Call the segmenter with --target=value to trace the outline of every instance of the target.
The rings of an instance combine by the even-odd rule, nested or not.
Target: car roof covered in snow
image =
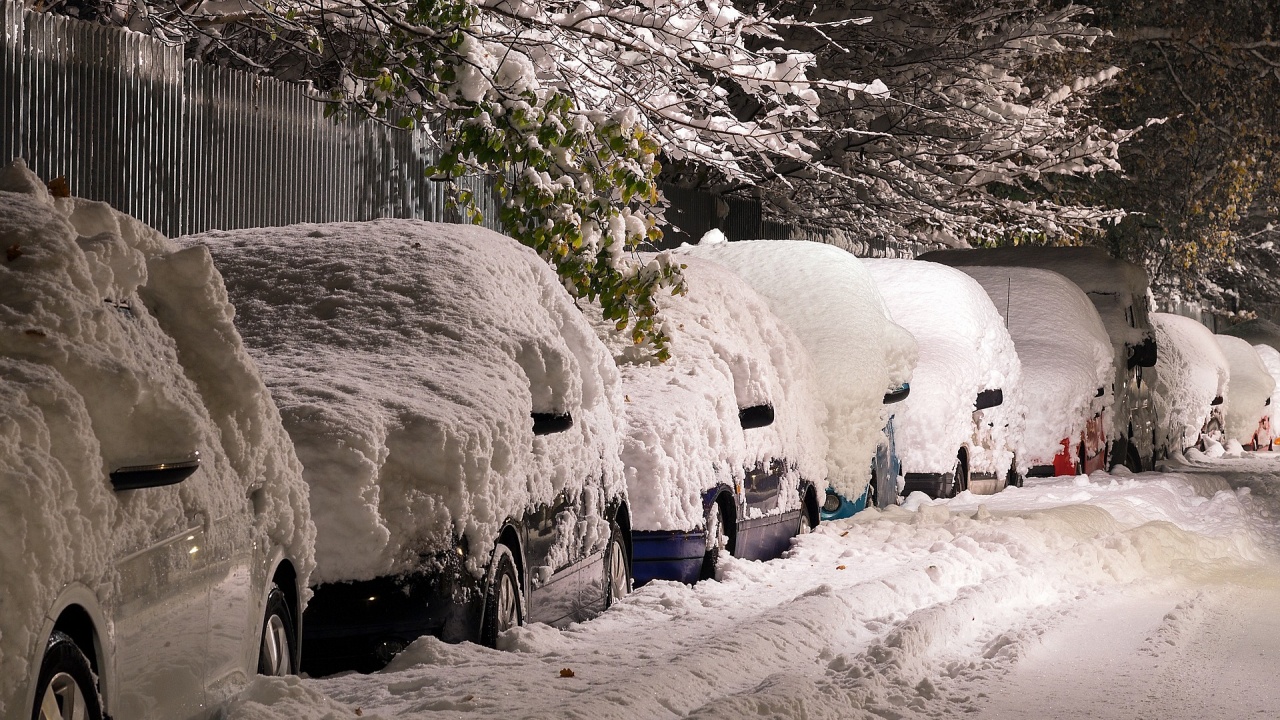
[[[213,232],[183,238],[184,243],[208,245],[237,307],[237,322],[275,397],[304,466],[317,526],[317,581],[358,580],[414,569],[421,554],[451,548],[459,535],[467,538],[469,571],[480,575],[502,524],[568,490],[604,491],[615,498],[625,492],[617,447],[620,417],[617,372],[609,355],[545,261],[511,239],[480,227],[385,219],[376,221]],[[534,436],[530,413],[571,414],[574,424],[566,432]],[[608,535],[597,517],[587,531]]]

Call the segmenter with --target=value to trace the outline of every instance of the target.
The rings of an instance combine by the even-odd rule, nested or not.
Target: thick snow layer
[[[1158,351],[1153,397],[1159,425],[1173,450],[1188,448],[1197,443],[1200,433],[1211,413],[1213,400],[1218,397],[1226,398],[1230,375],[1228,361],[1210,330],[1195,320],[1182,316],[1164,313],[1152,313],[1151,319],[1156,335]]]
[[[1051,465],[1065,438],[1076,444],[1089,419],[1111,407],[1114,364],[1111,342],[1093,304],[1078,286],[1058,273],[1034,268],[966,266],[959,268],[980,283],[1003,318],[1016,347],[1022,370],[1022,397],[1028,409],[1022,441],[1024,456],[1019,458],[1025,465]],[[1102,398],[1096,397],[1099,389],[1105,390]]]
[[[1276,384],[1254,347],[1246,340],[1228,335],[1216,335],[1216,339],[1229,364],[1229,382],[1225,405],[1225,433],[1227,438],[1243,443],[1249,443],[1258,429],[1260,420],[1269,410],[1266,403],[1276,388]]]
[[[826,474],[827,437],[822,431],[825,409],[817,398],[811,363],[803,346],[754,291],[731,271],[699,258],[682,258],[687,294],[660,296],[656,302],[670,341],[671,359],[659,365],[633,359],[633,345],[615,331],[612,323],[598,323],[599,334],[615,351],[623,381],[624,408],[629,432],[622,448],[635,530],[689,530],[703,525],[703,493],[719,484],[732,488],[741,485],[745,470],[777,458],[788,462],[778,512],[795,509],[799,503],[799,483],[803,478],[823,490]],[[775,409],[775,421],[771,426],[742,430],[738,409],[767,404]]]
[[[73,198],[54,199],[19,160],[0,173],[0,245],[8,250],[0,268],[0,535],[0,572],[4,578],[0,615],[0,715],[12,716],[15,689],[25,680],[38,629],[59,593],[71,582],[102,589],[105,607],[117,603],[115,561],[209,517],[232,536],[251,537],[260,546],[282,545],[299,563],[299,580],[305,583],[312,569],[311,545],[314,537],[300,465],[267,392],[232,323],[233,311],[207,251],[200,248],[182,250],[152,229],[102,203]],[[183,459],[195,450],[201,453],[200,470],[178,485],[114,493],[107,475],[120,467]],[[246,495],[258,488],[255,527],[244,510]]]
[[[210,246],[238,311],[237,323],[265,376],[302,461],[318,530],[316,581],[358,580],[412,569],[422,554],[451,547],[456,535],[468,538],[470,571],[481,574],[502,522],[569,490],[599,494],[622,495],[624,484],[618,444],[621,400],[615,364],[545,261],[513,240],[478,227],[397,220],[205,233],[183,241]],[[573,415],[570,431],[534,437],[530,412]],[[608,528],[595,516],[586,531],[607,539]]]
[[[968,447],[970,472],[1003,474],[1012,464],[1014,451],[1018,451],[1025,411],[1021,395],[1021,367],[1015,347],[1000,315],[979,283],[959,270],[935,263],[909,260],[863,260],[897,322],[913,334],[919,346],[919,361],[912,377],[910,396],[895,409],[895,438],[904,473],[944,473],[953,470],[960,447]],[[979,391],[1002,389],[1004,404],[974,414],[974,404]],[[1018,452],[1018,463],[1025,467],[1024,453]]]
[[[1267,416],[1270,420],[1271,433],[1276,433],[1277,423],[1280,419],[1280,412],[1276,412],[1280,405],[1280,351],[1268,344],[1255,344],[1254,347],[1268,372],[1277,384],[1276,389],[1270,397],[1270,403],[1266,408]]]
[[[883,394],[911,380],[917,357],[916,341],[907,330],[893,322],[872,278],[860,260],[844,250],[825,244],[799,241],[754,241],[710,244],[705,238],[698,246],[682,246],[681,255],[703,257],[732,268],[768,302],[773,311],[793,329],[812,358],[827,410],[825,429],[830,445],[827,467],[829,485],[848,498],[862,495],[870,476],[870,465],[891,410],[882,404]]]

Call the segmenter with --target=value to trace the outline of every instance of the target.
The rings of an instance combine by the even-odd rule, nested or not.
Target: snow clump
[[[1214,398],[1226,397],[1230,377],[1228,361],[1209,329],[1195,320],[1174,314],[1151,313],[1158,350],[1153,398],[1159,424],[1165,434],[1171,450],[1182,451],[1198,443],[1201,431],[1210,417]]]

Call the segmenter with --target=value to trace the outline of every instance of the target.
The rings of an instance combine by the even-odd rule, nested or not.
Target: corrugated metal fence
[[[427,132],[394,129],[366,120],[324,118],[324,104],[310,97],[303,86],[184,59],[182,49],[134,32],[26,10],[17,1],[0,0],[0,158],[22,157],[44,179],[65,176],[73,195],[105,201],[172,236],[207,230],[391,217],[413,217],[435,221],[457,221],[457,213],[448,209],[445,185],[428,180],[423,170],[435,159]],[[491,226],[497,218],[491,182],[481,177],[464,179],[482,203],[481,212]]]

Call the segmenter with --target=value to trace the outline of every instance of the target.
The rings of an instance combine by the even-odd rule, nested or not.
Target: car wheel
[[[267,599],[261,636],[258,669],[258,674],[268,676],[282,676],[294,674],[295,625],[292,619],[292,613],[286,594],[274,583]]]
[[[510,549],[505,544],[497,544],[494,551],[490,581],[486,590],[483,622],[481,635],[482,643],[490,647],[496,647],[498,638],[503,632],[523,624],[523,599],[514,559]]]
[[[101,701],[88,659],[72,639],[64,633],[55,631],[50,638],[43,658],[36,688],[36,703],[32,713],[33,720],[102,720]]]
[[[863,508],[878,507],[878,478],[876,470],[873,467],[868,485],[866,502]]]
[[[611,523],[611,534],[605,562],[606,608],[625,597],[631,590],[632,579],[621,529],[616,523]]]
[[[713,502],[706,518],[705,527],[706,547],[700,579],[705,580],[715,578],[719,569],[720,553],[728,547],[728,537],[724,528],[723,512],[719,502]]]
[[[951,481],[946,489],[943,497],[948,498],[953,498],[965,490],[968,484],[963,461],[958,456],[951,475]]]

